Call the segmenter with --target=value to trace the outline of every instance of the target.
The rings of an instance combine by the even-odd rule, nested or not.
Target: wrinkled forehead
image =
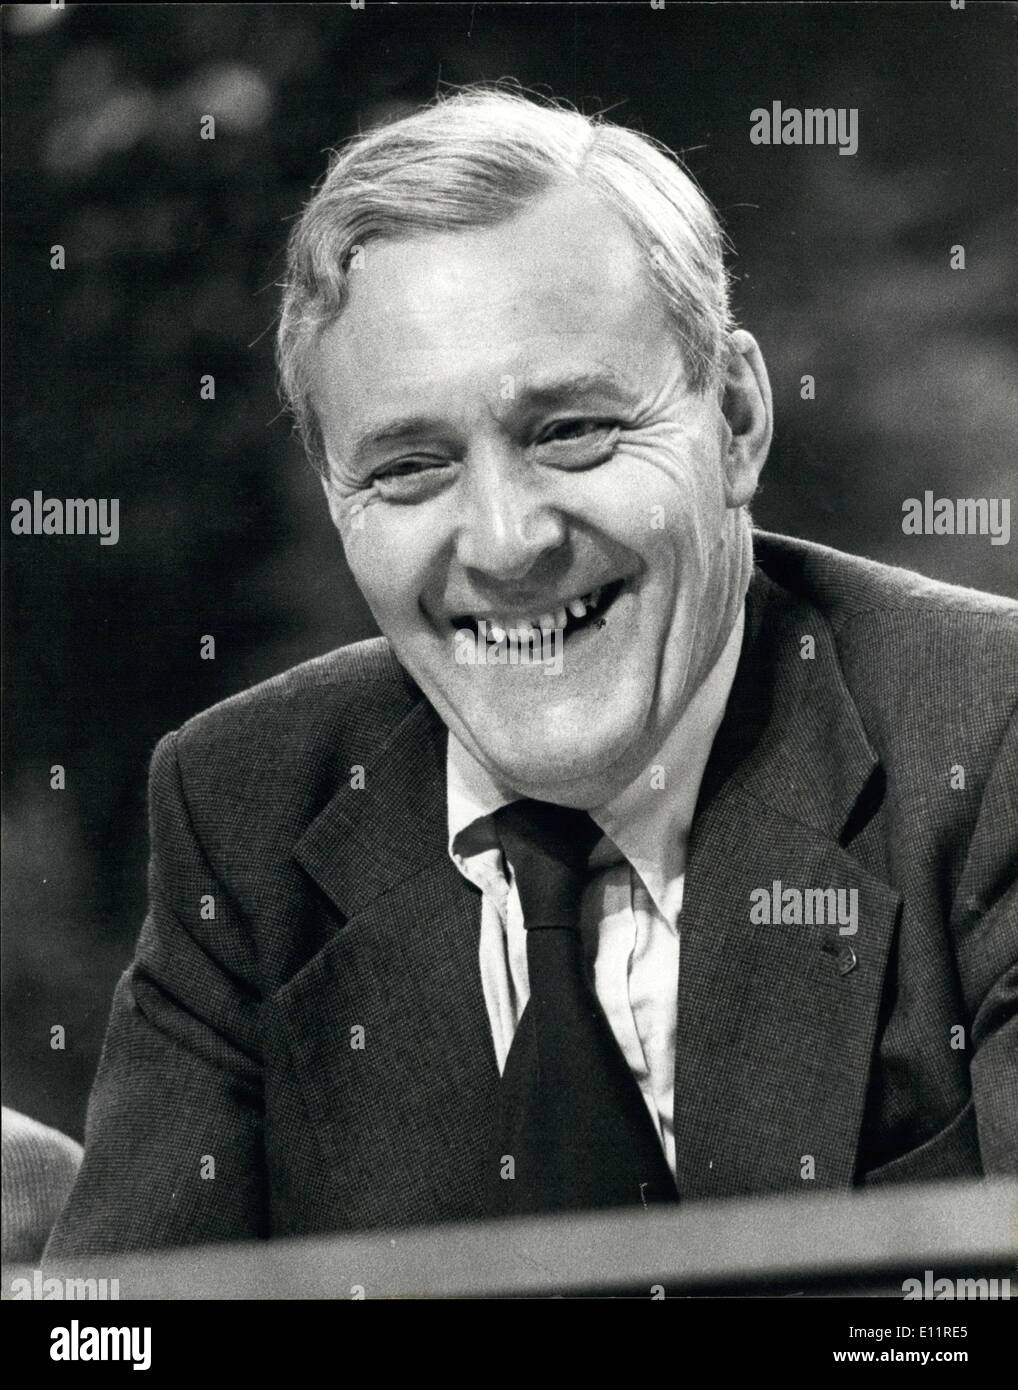
[[[497,226],[371,242],[363,248],[362,265],[351,272],[349,298],[342,314],[321,336],[315,363],[315,396],[322,407],[342,407],[346,419],[360,414],[366,393],[377,403],[384,396],[474,389],[502,395],[525,387],[537,391],[561,377],[590,378],[613,375],[617,383],[636,390],[649,365],[669,349],[668,321],[641,250],[624,220],[584,188],[572,188],[551,194],[518,216]]]

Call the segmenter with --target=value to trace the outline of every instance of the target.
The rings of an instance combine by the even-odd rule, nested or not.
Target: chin
[[[636,722],[621,713],[613,718],[594,718],[588,709],[586,720],[578,720],[574,715],[557,728],[554,720],[530,720],[517,738],[509,725],[500,726],[501,737],[478,740],[484,760],[501,781],[524,794],[547,800],[558,800],[557,792],[568,805],[571,791],[590,805],[607,798],[638,773]]]

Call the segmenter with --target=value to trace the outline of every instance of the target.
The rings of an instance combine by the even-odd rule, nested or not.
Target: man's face
[[[555,191],[512,220],[495,227],[367,243],[363,266],[352,271],[348,305],[320,341],[314,392],[332,471],[326,492],[354,575],[396,655],[464,745],[513,791],[591,807],[615,794],[645,767],[715,659],[741,603],[742,564],[737,505],[726,482],[726,452],[732,433],[714,396],[690,391],[676,334],[650,284],[649,269],[623,220],[579,187]],[[480,621],[506,630],[561,617],[567,614],[560,674],[548,675],[540,664],[462,664],[455,633]]]

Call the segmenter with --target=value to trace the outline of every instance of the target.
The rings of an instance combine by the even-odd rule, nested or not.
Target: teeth
[[[565,628],[569,615],[580,620],[598,606],[604,589],[599,586],[583,596],[569,600],[563,605],[538,616],[522,615],[501,618],[497,620],[490,617],[474,620],[485,622],[492,641],[501,642],[512,632],[523,634],[539,629],[548,630]]]

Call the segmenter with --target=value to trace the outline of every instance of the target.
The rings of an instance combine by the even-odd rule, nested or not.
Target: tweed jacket
[[[757,532],[744,640],[736,679],[703,781],[690,840],[681,931],[674,1107],[678,1187],[682,1201],[1018,1172],[1018,604],[795,540]],[[478,971],[479,894],[450,863],[446,844],[445,727],[381,638],[319,657],[204,712],[158,743],[150,772],[150,906],[133,962],[119,983],[88,1114],[84,1165],[46,1253],[53,1258],[237,1239],[469,1219],[483,1214],[499,1079]],[[856,890],[858,928],[751,921],[753,895],[774,888]]]

